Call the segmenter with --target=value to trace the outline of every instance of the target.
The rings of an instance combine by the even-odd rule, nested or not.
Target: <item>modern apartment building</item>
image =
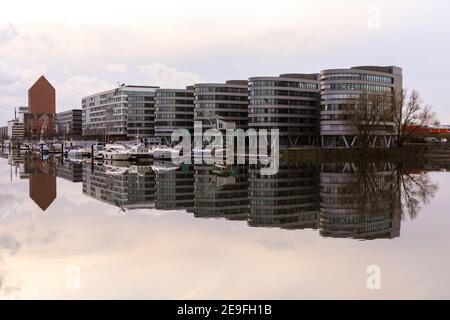
[[[0,140],[7,140],[8,138],[8,126],[4,126],[0,127]]]
[[[25,131],[23,122],[21,122],[17,119],[13,119],[13,120],[8,121],[7,132],[8,137],[10,140],[19,141],[23,140],[25,135]]]
[[[88,96],[82,99],[82,120],[83,136],[90,136],[103,137],[107,140],[125,139],[146,138],[154,136],[155,96],[155,92],[158,87],[146,86],[122,85],[117,88]]]
[[[24,123],[25,119],[25,115],[29,112],[29,107],[24,106],[20,106],[19,108],[18,106],[18,114],[17,119],[20,121],[18,122]]]
[[[248,126],[248,80],[230,80],[223,83],[203,83],[194,85],[195,95],[194,121],[202,121],[203,130],[211,128],[223,129],[232,128],[239,128],[246,130]]]
[[[320,79],[321,87],[321,110],[320,115],[321,143],[323,147],[346,147],[348,148],[358,146],[357,135],[357,127],[353,117],[354,109],[356,103],[362,93],[373,95],[381,95],[386,97],[390,97],[397,92],[402,91],[402,69],[394,66],[383,67],[377,66],[363,66],[347,69],[331,69],[321,71]],[[377,129],[377,137],[374,142],[374,146],[389,147],[392,143],[392,134],[393,122],[388,121]]]
[[[194,86],[190,86],[185,89],[156,89],[155,110],[155,137],[160,138],[162,143],[170,146],[172,132],[178,129],[187,129],[191,135],[193,134],[194,122]]]
[[[73,109],[66,111],[60,112],[55,114],[55,121],[54,119],[56,133],[60,136],[69,137],[74,137],[82,135],[82,109]]]
[[[319,74],[282,74],[277,77],[253,77],[249,79],[249,127],[255,129],[279,129],[280,139],[280,147],[294,147],[308,145],[312,145],[317,143],[319,135],[319,103],[320,99]]]
[[[248,80],[230,80],[223,83],[200,83],[184,89],[162,89],[152,86],[141,86],[123,85],[111,90],[95,94],[82,99],[82,135],[102,137],[108,140],[142,138],[158,138],[165,144],[171,144],[170,134],[176,129],[185,128],[192,131],[194,121],[201,121],[204,130],[211,128],[223,130],[228,128],[279,129],[280,135],[280,146],[284,148],[306,146],[341,147],[358,147],[358,130],[354,120],[354,112],[357,101],[362,93],[389,97],[402,90],[402,69],[394,66],[361,66],[348,69],[332,69],[324,70],[319,74],[300,74],[292,73],[266,77],[253,77]],[[377,127],[377,136],[373,142],[373,146],[388,147],[393,143],[393,121],[386,121]],[[33,109],[45,110],[42,106],[33,101]],[[46,81],[39,79],[40,86],[45,87]]]
[[[25,138],[26,132],[25,122],[30,108],[21,106],[21,107],[15,109],[15,112],[14,119],[8,121],[7,126],[7,137],[8,139],[20,142],[21,141]]]

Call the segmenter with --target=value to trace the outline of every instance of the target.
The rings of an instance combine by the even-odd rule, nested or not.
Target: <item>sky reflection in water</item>
[[[184,167],[172,172],[154,172],[147,166],[129,166],[125,164],[89,165],[49,160],[43,161],[12,157],[0,160],[0,297],[7,298],[252,298],[449,298],[450,243],[448,234],[450,220],[447,216],[449,176],[447,172],[430,171],[425,165],[343,163],[284,165],[276,177],[260,177],[256,168],[241,167],[225,172],[219,172],[210,167]],[[366,269],[370,265],[381,266],[382,290],[368,290]],[[72,270],[80,270],[79,288],[72,288]]]

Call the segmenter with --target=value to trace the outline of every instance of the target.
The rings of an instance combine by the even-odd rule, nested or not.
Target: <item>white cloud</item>
[[[8,64],[5,62],[0,60],[0,86],[5,86],[14,84],[18,77],[16,72],[13,67],[12,67]]]
[[[24,66],[13,64],[0,60],[0,126],[6,125],[6,121],[12,119],[14,114],[14,107],[23,105],[27,105],[27,89],[37,80],[39,76],[46,73],[47,68],[41,64],[36,64]]]
[[[0,27],[0,43],[9,41],[16,37],[18,34],[17,30],[16,29],[12,24],[8,24],[8,25]]]
[[[435,107],[443,122],[450,118],[450,111],[445,107],[446,95],[435,84],[444,81],[450,65],[445,54],[448,50],[448,43],[440,40],[446,37],[447,14],[450,5],[448,1],[413,1],[363,0],[356,4],[350,0],[335,1],[329,0],[318,1],[280,0],[275,7],[270,0],[242,1],[238,0],[220,1],[212,6],[205,0],[193,0],[189,2],[179,0],[159,1],[132,0],[118,11],[119,0],[111,0],[114,4],[107,7],[89,0],[79,0],[92,8],[87,12],[79,2],[72,5],[55,3],[51,0],[37,2],[29,1],[25,12],[21,3],[16,1],[5,2],[0,13],[0,59],[7,62],[15,72],[31,72],[21,84],[0,87],[0,108],[6,105],[6,101],[26,100],[26,90],[39,75],[44,73],[52,83],[56,79],[62,83],[73,76],[82,75],[109,82],[114,85],[118,82],[179,87],[198,81],[200,75],[207,82],[223,81],[227,79],[243,79],[253,76],[295,72],[317,72],[322,69],[366,64],[399,65],[405,69],[405,84],[422,92],[425,100]],[[366,27],[368,17],[367,9],[371,4],[380,8],[382,28],[372,33]],[[81,99],[64,101],[57,87],[58,107],[73,104]],[[2,70],[0,81],[10,82],[12,73]],[[424,81],[436,74],[436,81]],[[399,45],[397,38],[406,39]],[[0,109],[0,120],[5,120]],[[142,72],[135,72],[138,65]],[[342,16],[349,17],[343,23]],[[258,16],[253,13],[258,7]],[[103,14],[99,18],[99,9]],[[385,50],[392,47],[396,50]]]
[[[4,249],[8,250],[11,255],[13,255],[17,253],[21,246],[21,244],[13,235],[7,234],[1,234],[0,237],[0,249]]]
[[[6,121],[12,118],[14,114],[14,107],[23,105],[27,105],[27,92],[29,87],[42,75],[46,75],[48,79],[56,89],[57,105],[57,112],[69,109],[81,107],[81,98],[90,94],[112,88],[112,83],[93,76],[75,75],[66,75],[71,72],[65,72],[63,79],[57,80],[53,77],[48,75],[47,67],[41,64],[21,65],[16,65],[0,60],[0,126],[6,125]]]
[[[25,95],[29,87],[37,80],[40,75],[46,74],[47,68],[45,65],[41,64],[21,65],[11,64],[6,61],[0,60],[0,95],[22,95],[25,91]]]
[[[126,64],[116,63],[112,63],[114,64],[108,64],[105,66],[105,70],[109,72],[121,73],[129,71],[128,70],[128,68]]]
[[[81,108],[81,99],[84,97],[94,93],[103,91],[111,88],[114,86],[112,84],[106,81],[100,79],[96,77],[92,77],[80,75],[74,75],[61,82],[53,82],[56,89],[58,102],[57,105],[57,112],[75,108]]]
[[[145,79],[147,79],[150,84],[168,88],[182,88],[195,83],[201,82],[201,77],[197,74],[190,72],[176,69],[172,67],[163,64],[157,63],[150,63],[152,64],[141,65],[137,67],[139,72],[144,75]]]

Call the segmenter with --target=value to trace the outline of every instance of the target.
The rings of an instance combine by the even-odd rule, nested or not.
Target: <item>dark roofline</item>
[[[135,85],[125,85],[124,87],[140,88],[150,88],[157,89],[160,87],[158,86],[151,86]]]

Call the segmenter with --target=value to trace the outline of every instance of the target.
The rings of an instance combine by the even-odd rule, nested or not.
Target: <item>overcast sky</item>
[[[57,89],[57,111],[80,107],[81,98],[97,91],[114,87],[118,82],[130,84],[157,85],[163,87],[182,87],[200,81],[224,81],[228,79],[245,79],[252,76],[318,72],[322,69],[360,65],[396,65],[404,68],[404,87],[418,89],[426,103],[431,104],[443,123],[450,123],[450,108],[445,90],[440,87],[448,81],[450,66],[448,55],[450,46],[449,35],[450,2],[445,0],[395,0],[349,1],[323,0],[307,1],[303,0],[251,1],[236,0],[142,1],[134,0],[122,1],[112,0],[104,1],[82,0],[66,2],[45,0],[35,1],[16,0],[3,2],[0,12],[0,124],[4,125],[13,115],[14,106],[27,105],[27,90],[42,73]]]

